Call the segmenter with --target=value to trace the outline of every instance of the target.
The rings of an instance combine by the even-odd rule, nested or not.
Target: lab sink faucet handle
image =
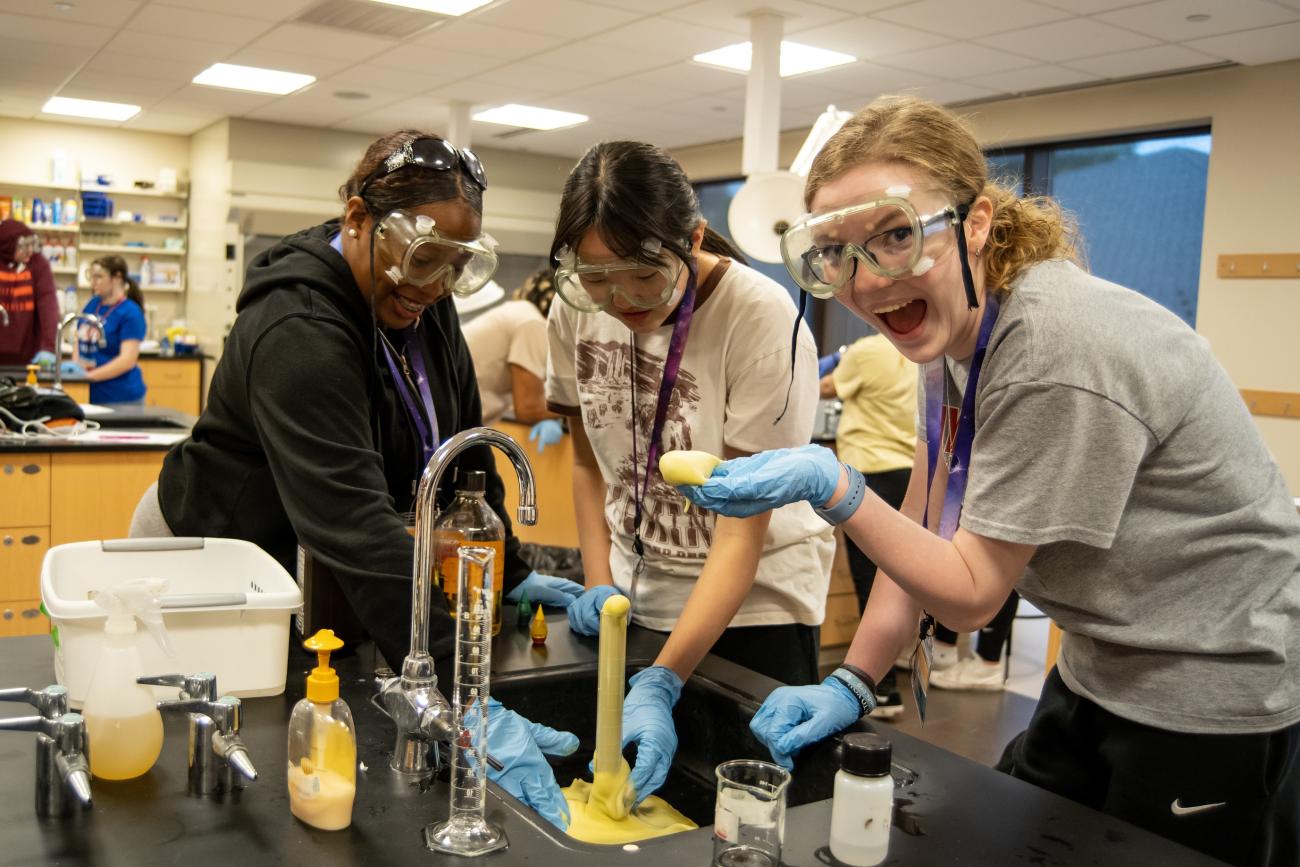
[[[428,630],[435,566],[433,529],[438,517],[436,499],[443,475],[456,457],[467,448],[491,446],[501,450],[510,461],[516,473],[519,490],[518,520],[525,525],[534,525],[537,519],[534,473],[526,453],[512,437],[493,429],[478,427],[460,432],[444,441],[433,454],[422,474],[416,497],[416,535],[414,551],[410,645],[400,676],[389,679],[381,689],[380,699],[385,712],[397,723],[397,739],[391,766],[400,773],[423,778],[432,773],[427,761],[427,741],[431,735],[438,740],[450,739],[452,730],[452,713],[447,701],[438,690],[434,662],[428,651]]]
[[[242,715],[242,702],[234,696],[218,696],[216,677],[207,671],[192,675],[174,674],[138,678],[138,682],[145,685],[177,687],[180,691],[179,700],[158,702],[158,710],[165,712],[181,712],[189,714],[188,748],[189,763],[188,793],[195,796],[230,793],[257,779],[258,774],[239,734]]]
[[[88,809],[92,802],[85,722],[80,714],[67,712],[67,690],[61,686],[49,686],[42,690],[21,688],[0,690],[0,700],[32,704],[40,715],[0,720],[0,730],[36,732],[37,741],[35,808],[38,816],[45,817],[71,815],[77,808]]]
[[[61,357],[64,337],[67,327],[79,321],[85,321],[95,328],[98,334],[98,345],[102,348],[106,346],[105,328],[103,320],[95,314],[74,311],[65,315],[60,322],[56,338],[56,353]],[[62,365],[56,363],[54,387],[61,390],[62,384]]]

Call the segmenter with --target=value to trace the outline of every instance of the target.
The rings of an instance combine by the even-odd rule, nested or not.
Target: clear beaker
[[[756,760],[732,760],[718,765],[715,772],[717,781],[715,808],[713,864],[717,867],[775,867],[779,864],[784,831],[786,791],[791,778],[789,772],[775,764]]]

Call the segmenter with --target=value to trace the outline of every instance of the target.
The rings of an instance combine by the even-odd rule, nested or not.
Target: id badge
[[[933,617],[926,613],[920,623],[918,641],[910,660],[912,693],[921,723],[924,727],[927,709],[928,689],[933,660]]]

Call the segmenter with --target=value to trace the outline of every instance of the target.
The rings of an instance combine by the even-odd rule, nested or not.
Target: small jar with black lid
[[[877,734],[855,732],[843,736],[840,748],[841,769],[835,774],[830,837],[830,853],[840,862],[851,867],[866,867],[882,863],[887,856],[893,807],[893,780],[891,774],[892,749],[889,741]]]

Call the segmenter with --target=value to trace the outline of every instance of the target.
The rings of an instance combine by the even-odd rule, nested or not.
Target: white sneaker
[[[931,671],[935,672],[950,669],[957,665],[960,660],[958,647],[954,644],[947,644],[936,640],[933,644],[933,658]]]
[[[1005,688],[1002,663],[992,664],[988,663],[981,658],[963,660],[946,670],[937,670],[932,673],[930,684],[935,687],[947,690],[986,691],[1001,691]]]

